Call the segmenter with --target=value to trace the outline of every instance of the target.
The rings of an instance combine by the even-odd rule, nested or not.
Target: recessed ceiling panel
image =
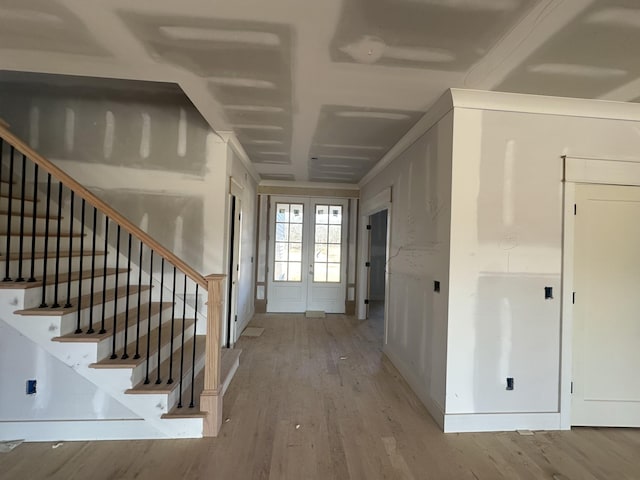
[[[640,3],[636,0],[598,0],[535,52],[517,69],[512,72],[496,90],[559,96],[589,98],[598,97],[640,76],[640,62],[637,55],[628,53],[640,43]]]
[[[3,0],[0,4],[0,48],[57,52],[58,53],[81,54],[93,56],[106,56],[110,54],[94,40],[90,32],[74,14],[54,0]]]
[[[324,105],[321,109],[317,126],[309,153],[309,174],[312,179],[319,180],[326,177],[345,178],[345,181],[356,182],[381,159],[386,152],[414,125],[424,112],[367,108],[348,106]]]
[[[289,26],[261,22],[228,20],[208,18],[148,16],[126,12],[122,16],[131,29],[141,40],[154,58],[184,68],[204,78],[212,94],[221,105],[230,124],[252,161],[260,163],[290,164],[290,155],[292,128],[292,96],[291,75],[292,35]]]
[[[482,57],[511,27],[516,20],[522,16],[535,4],[537,0],[344,0],[342,12],[331,47],[331,57],[334,61],[459,71],[465,70]]]

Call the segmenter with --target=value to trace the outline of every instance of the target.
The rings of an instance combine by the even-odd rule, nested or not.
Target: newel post
[[[220,389],[221,338],[222,314],[222,284],[226,275],[213,274],[206,277],[208,294],[206,349],[206,355],[204,389],[200,397],[200,410],[207,413],[204,422],[203,436],[208,437],[213,437],[217,436],[222,424],[222,409],[223,401]]]

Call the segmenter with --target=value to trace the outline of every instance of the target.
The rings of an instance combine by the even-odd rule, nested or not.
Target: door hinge
[[[576,292],[573,292],[572,295],[572,304],[575,304],[576,298]]]
[[[365,265],[365,267],[370,267],[371,265],[371,263],[370,262],[366,262]]]
[[[238,318],[238,317],[239,316],[235,315],[234,321],[237,322]]]
[[[574,215],[577,215],[577,204],[574,204]]]
[[[574,388],[574,384],[572,380],[570,388],[570,393],[573,394]]]
[[[371,230],[372,228],[372,226],[371,225],[367,225],[366,228],[367,230]]]
[[[369,304],[369,300],[367,299],[365,299],[364,302],[365,305],[368,305]]]

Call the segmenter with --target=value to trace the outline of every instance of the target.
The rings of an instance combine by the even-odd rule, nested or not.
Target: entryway
[[[267,312],[280,312],[299,313],[307,311],[322,311],[328,313],[344,313],[346,292],[346,264],[347,200],[330,198],[273,197],[270,204],[269,235],[269,248],[268,293]]]
[[[384,332],[385,304],[386,279],[387,269],[387,224],[388,210],[385,209],[370,216],[368,225],[369,237],[368,273],[367,318],[374,324],[382,339]]]

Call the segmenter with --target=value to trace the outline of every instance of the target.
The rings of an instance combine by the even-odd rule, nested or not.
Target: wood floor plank
[[[556,479],[614,480],[640,478],[640,429],[606,429],[578,428],[568,432],[537,432],[532,436],[522,436],[515,432],[456,434],[443,434],[389,360],[382,353],[382,325],[377,320],[359,321],[352,317],[331,314],[324,318],[306,318],[302,315],[257,315],[250,325],[266,329],[260,337],[241,337],[236,347],[243,349],[240,366],[224,398],[223,423],[219,438],[194,440],[98,442],[68,442],[54,450],[51,443],[22,444],[10,453],[0,454],[0,479],[140,479],[145,480],[225,478],[232,479],[317,479],[514,480]]]

